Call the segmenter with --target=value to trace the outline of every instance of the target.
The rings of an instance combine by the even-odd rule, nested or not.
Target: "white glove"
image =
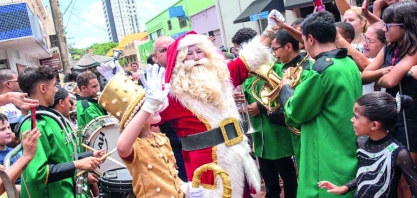
[[[200,198],[204,197],[204,193],[206,191],[201,186],[198,188],[193,188],[191,182],[185,182],[187,183],[182,183],[181,186],[182,191],[185,193],[187,198]]]
[[[282,22],[285,22],[285,19],[283,15],[278,11],[274,9],[272,10],[271,11],[268,16],[268,21],[267,30],[269,30],[275,32],[277,32],[272,29],[272,28],[277,26],[277,24],[271,17],[275,16],[276,18]]]
[[[117,74],[124,71],[123,70],[122,68],[119,64],[118,61],[108,61],[110,62],[102,63],[96,68],[99,73],[104,76],[107,81],[110,81],[111,78]],[[113,69],[116,68],[116,71],[114,75],[113,73]]]
[[[156,64],[152,65],[148,64],[146,70],[147,75],[145,78],[143,71],[139,71],[140,79],[141,80],[146,93],[146,100],[141,109],[151,114],[153,114],[164,106],[164,102],[166,102],[170,89],[170,84],[164,84],[164,90],[162,90],[162,84],[164,81],[165,68],[160,67]]]
[[[198,188],[191,188],[190,192],[188,197],[191,198],[200,198],[204,197],[204,188],[201,187],[201,186]]]

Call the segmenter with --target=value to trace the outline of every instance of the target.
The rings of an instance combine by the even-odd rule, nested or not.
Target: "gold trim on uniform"
[[[49,183],[48,182],[49,176],[49,164],[47,164],[46,167],[46,177],[45,184]]]

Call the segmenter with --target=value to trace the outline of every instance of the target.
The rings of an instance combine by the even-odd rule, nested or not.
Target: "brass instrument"
[[[277,100],[280,92],[280,88],[282,83],[282,79],[272,70],[272,67],[266,66],[261,66],[258,70],[254,72],[257,78],[253,83],[251,87],[251,92],[255,99],[265,107],[269,113],[273,112],[280,107],[280,105]],[[294,80],[296,81],[290,86],[295,89],[301,82],[301,75],[303,70],[302,65],[308,59],[309,55],[307,54],[295,67],[291,67],[286,70],[283,76],[283,78]],[[261,80],[264,80],[265,82],[262,86],[260,91],[258,93],[255,89]],[[300,130],[292,127],[287,127],[297,135],[300,135]]]
[[[251,88],[251,92],[255,99],[259,102],[270,112],[274,111],[275,109],[279,107],[279,104],[276,104],[275,99],[278,97],[279,93],[279,86],[281,83],[281,79],[272,69],[272,67],[266,66],[261,66],[255,73],[257,77],[257,78],[252,84]],[[264,80],[265,82],[261,88],[261,89],[258,94],[255,89],[257,85],[261,80]]]
[[[296,67],[289,67],[285,73],[284,76],[285,77],[295,81],[293,85],[290,87],[294,88],[301,83],[301,76],[303,69],[301,66],[307,60],[309,56],[309,54],[307,54],[297,65]]]

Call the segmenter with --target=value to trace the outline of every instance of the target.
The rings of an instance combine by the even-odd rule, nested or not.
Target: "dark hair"
[[[288,31],[284,29],[280,29],[276,34],[275,37],[276,39],[276,43],[281,45],[282,46],[287,45],[285,44],[290,43],[292,45],[293,51],[298,52],[300,50],[299,45],[299,43]]]
[[[306,37],[307,40],[308,36],[308,35],[312,35],[319,43],[326,43],[335,42],[336,34],[335,19],[333,14],[327,11],[323,11],[319,12],[316,12],[309,15],[307,17],[303,22],[301,26],[302,30],[302,34]]]
[[[18,82],[20,87],[23,92],[28,94],[29,97],[32,94],[35,89],[34,88],[38,83],[43,82],[48,82],[54,79],[56,75],[54,71],[50,67],[46,66],[38,66],[34,67],[27,67],[22,73],[18,75]]]
[[[70,82],[76,82],[76,80],[77,76],[81,73],[78,71],[72,71],[72,72],[67,74],[64,79],[64,81],[65,83]]]
[[[97,79],[97,77],[93,72],[89,71],[86,71],[82,72],[79,76],[78,74],[76,81],[77,79],[77,85],[80,91],[81,91],[81,87],[83,86],[87,87],[89,83],[90,80],[93,79]]]
[[[63,88],[59,87],[61,86],[56,86],[58,91],[56,93],[54,98],[54,102],[52,106],[50,107],[55,108],[57,104],[58,104],[60,100],[64,100],[69,94],[68,91]]]
[[[235,48],[234,47],[230,47],[229,52],[230,53],[232,53],[232,48],[234,51]]]
[[[372,29],[373,32],[374,30],[375,34],[376,32],[377,38],[380,42],[385,44],[386,42],[385,32],[382,30],[384,26],[382,22],[376,22],[378,23],[374,23],[368,27],[368,29]]]
[[[147,64],[151,64],[152,65],[156,63],[153,61],[152,55],[151,55],[147,57]]]
[[[376,121],[380,122],[383,128],[387,130],[393,130],[396,125],[397,121],[398,112],[397,111],[397,106],[395,98],[389,94],[384,92],[373,92],[364,95],[355,101],[362,109],[362,114],[370,120],[372,121]]]
[[[8,121],[8,118],[5,114],[1,113],[0,114],[0,121],[4,124],[5,121]]]
[[[346,22],[337,22],[336,21],[335,26],[339,28],[344,32],[340,32],[342,36],[342,37],[346,39],[347,38],[351,39],[351,41],[353,41],[355,37],[355,32],[354,28],[350,23]]]
[[[254,30],[250,28],[245,27],[237,31],[236,33],[232,38],[232,43],[239,45],[241,45],[241,44],[249,41],[254,38],[257,34],[258,33]]]
[[[417,3],[412,1],[402,1],[404,2],[399,2],[391,5],[386,8],[382,15],[382,18],[385,23],[403,23],[404,25],[399,27],[404,29],[404,34],[402,38],[402,42],[396,42],[388,44],[390,47],[394,47],[398,45],[398,43],[402,43],[402,46],[399,47],[398,55],[401,57],[405,56],[406,54],[410,55],[414,55],[417,51],[417,36],[415,31],[417,30]]]
[[[9,80],[12,80],[14,75],[18,74],[17,73],[9,69],[1,69],[0,72],[0,87],[2,87],[4,83],[5,82]]]
[[[290,25],[293,26],[301,26],[301,25],[303,22],[305,18],[298,18]]]

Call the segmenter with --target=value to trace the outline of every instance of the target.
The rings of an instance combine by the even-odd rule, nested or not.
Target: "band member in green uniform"
[[[76,96],[77,100],[77,112],[78,130],[83,132],[84,127],[92,120],[97,117],[101,116],[106,115],[106,111],[98,104],[97,99],[98,93],[100,90],[100,85],[98,81],[97,76],[93,73],[89,71],[85,71],[77,76],[77,85],[80,91],[80,94]]]
[[[100,163],[99,156],[100,152],[90,153],[76,153],[77,144],[72,137],[73,133],[70,127],[64,124],[58,124],[65,119],[60,113],[48,107],[54,104],[54,97],[57,90],[55,86],[56,81],[54,71],[50,68],[46,66],[40,66],[38,67],[28,67],[19,75],[18,79],[19,85],[23,92],[27,93],[30,99],[34,99],[39,101],[39,105],[37,111],[41,110],[43,114],[36,115],[36,126],[42,135],[41,135],[37,144],[37,151],[32,161],[23,172],[22,183],[21,197],[41,197],[46,198],[51,197],[61,197],[66,198],[75,197],[75,177],[76,169],[94,170]],[[20,129],[20,133],[31,128],[31,120],[24,120]]]
[[[58,91],[55,95],[54,100],[54,104],[50,107],[52,108],[60,113],[65,117],[69,115],[71,107],[70,98],[68,91],[61,87],[57,86]],[[87,173],[89,174],[83,175],[87,177],[87,181],[88,187],[85,191],[85,193],[88,197],[92,197],[91,194],[98,197],[99,193],[97,182],[98,184],[98,179],[96,175],[92,173]],[[83,152],[82,148],[81,143],[77,143],[77,152]],[[77,137],[74,133],[73,137],[73,141],[77,141]],[[71,125],[70,121],[66,119],[65,121],[71,126]],[[101,155],[104,154],[104,150],[101,150]],[[75,127],[71,129],[75,130]],[[91,193],[90,192],[91,189]]]
[[[291,137],[292,134],[287,127],[274,124],[269,120],[267,110],[260,102],[255,99],[251,90],[253,84],[257,77],[250,77],[244,81],[243,87],[246,97],[247,109],[247,113],[250,117],[252,126],[256,132],[251,134],[253,142],[253,147],[255,155],[258,159],[261,175],[265,183],[266,197],[279,197],[281,193],[281,190],[279,182],[279,177],[280,175],[284,183],[284,192],[286,198],[295,198],[297,193],[297,182],[296,171],[291,156],[293,155],[293,151]],[[248,41],[256,35],[256,31],[250,28],[241,28],[235,35],[232,40],[236,47],[240,47],[240,44]],[[255,94],[258,95],[264,82],[262,79],[262,82],[255,85]],[[273,69],[275,70],[279,67],[273,66]],[[298,41],[296,41],[297,45],[298,47]]]
[[[304,59],[309,55],[305,52],[301,52],[300,46],[298,41],[285,29],[280,29],[276,34],[275,39],[271,43],[271,47],[275,57],[280,63],[275,65],[275,71],[278,76],[282,78],[284,74],[289,68],[293,68],[301,64],[299,70],[302,71],[301,82],[303,81],[309,69],[312,64],[310,60]],[[295,127],[293,126],[288,128],[292,131],[291,136],[292,143],[294,155],[299,168],[300,154],[300,145],[299,126]],[[281,106],[273,112],[268,115],[272,123],[284,126],[286,126],[283,110],[283,105],[279,105]]]
[[[330,180],[339,186],[355,176],[357,164],[356,153],[356,139],[350,119],[353,115],[351,110],[356,99],[362,95],[362,83],[359,70],[354,61],[348,57],[346,48],[337,49],[335,44],[336,34],[336,28],[334,24],[334,16],[326,11],[312,13],[305,19],[302,25],[302,37],[306,50],[316,61],[304,78],[303,82],[294,89],[290,86],[296,81],[283,77],[280,94],[278,99],[280,104],[284,106],[286,123],[291,126],[301,126],[301,153],[299,175],[299,186],[297,197],[337,197],[317,188],[317,182],[324,180]],[[342,197],[352,197],[352,194],[347,194]]]

